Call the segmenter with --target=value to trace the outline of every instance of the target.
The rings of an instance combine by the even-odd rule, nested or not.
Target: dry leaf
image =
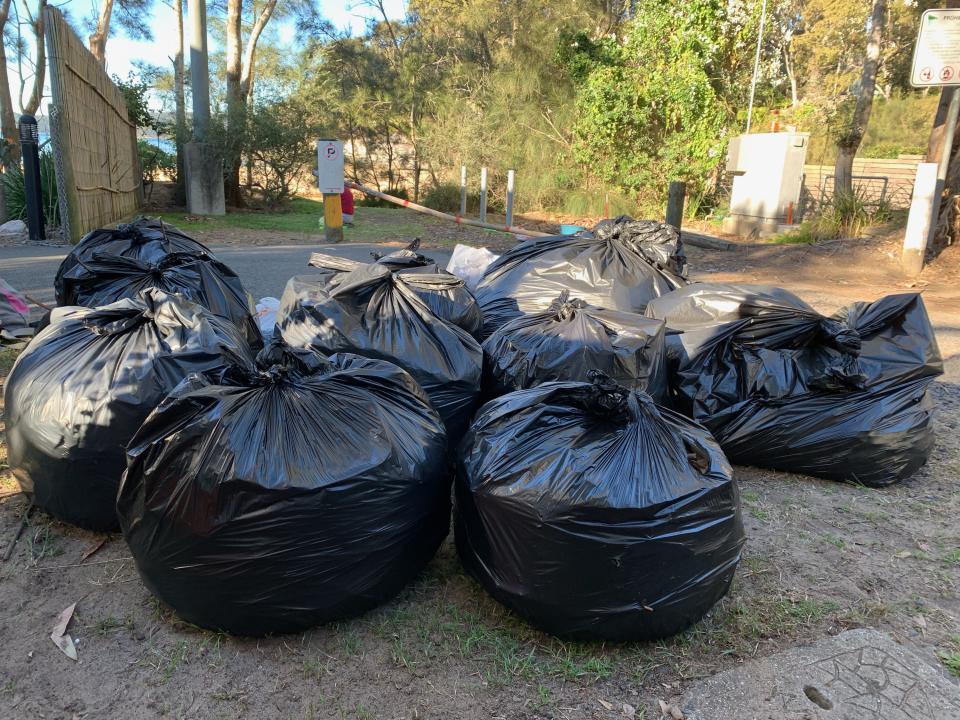
[[[623,715],[629,719],[632,720],[636,717],[636,709],[631,705],[627,703],[623,703],[622,708]]]
[[[911,557],[912,553],[908,550],[903,550],[895,553],[894,557],[898,559],[903,559]]]
[[[613,704],[602,699],[599,699],[599,703],[606,709],[609,710],[613,710]]]
[[[101,549],[107,541],[108,536],[104,536],[93,543],[83,551],[80,558],[80,562],[84,561]]]
[[[674,705],[667,703],[662,700],[659,700],[659,704],[661,713],[661,717],[667,720],[685,720],[685,717],[682,711]]]
[[[77,603],[73,603],[62,611],[58,617],[51,634],[51,639],[64,654],[72,660],[78,661],[78,655],[73,641],[70,635],[66,633],[67,628],[72,618]]]
[[[927,625],[925,619],[920,613],[912,618],[913,622],[920,630],[922,635],[926,633],[925,632]]]

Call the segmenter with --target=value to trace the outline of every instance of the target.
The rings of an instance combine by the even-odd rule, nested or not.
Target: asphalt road
[[[226,246],[212,246],[211,250],[238,274],[248,291],[257,299],[267,296],[280,297],[288,279],[294,275],[311,272],[307,264],[311,252],[321,252],[362,261],[370,260],[370,252],[394,252],[398,247],[375,244],[358,243],[338,245],[303,245],[248,247]],[[44,303],[54,304],[53,282],[56,271],[67,250],[62,247],[28,246],[0,247],[0,276],[15,288]],[[443,265],[449,260],[450,250],[427,248],[421,251]]]

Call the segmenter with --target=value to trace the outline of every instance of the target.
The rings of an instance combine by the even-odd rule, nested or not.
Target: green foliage
[[[460,209],[461,193],[460,186],[452,183],[441,183],[430,188],[422,199],[422,204],[428,207],[450,213],[459,213]],[[467,213],[479,213],[479,193],[467,193],[466,205]]]
[[[43,213],[47,226],[60,227],[60,214],[54,161],[52,153],[48,149],[40,152],[40,175]],[[6,173],[1,175],[4,188],[8,216],[12,219],[27,220],[25,185],[23,170],[20,164],[10,165]]]
[[[172,181],[177,181],[177,164],[175,155],[168,152],[144,139],[138,139],[138,150],[144,187],[148,201],[152,195],[153,184],[162,178],[166,178]]]
[[[114,74],[113,81],[123,96],[127,106],[128,118],[136,127],[159,129],[155,127],[157,123],[149,108],[147,95],[151,87],[151,82],[147,79],[137,76],[132,70],[125,81]]]
[[[309,176],[307,169],[314,161],[314,141],[321,131],[313,119],[312,111],[298,99],[292,98],[255,107],[248,115],[247,151],[253,159],[254,173],[265,203],[272,207],[285,204],[299,188],[304,178]]]
[[[700,194],[713,179],[724,152],[729,116],[715,84],[716,51],[724,42],[723,34],[732,32],[725,13],[726,4],[715,0],[701,0],[677,6],[653,0],[640,0],[636,6],[636,19],[626,26],[624,42],[611,37],[593,43],[581,36],[574,39],[575,48],[563,51],[570,74],[577,79],[575,136],[575,156],[600,179],[622,190],[637,193],[642,208],[652,211],[662,207],[670,179],[686,180],[692,194]]]
[[[892,207],[886,201],[872,202],[867,199],[862,189],[854,188],[853,192],[836,194],[814,217],[802,222],[798,229],[775,237],[772,242],[780,244],[811,243],[840,238],[855,238],[860,236],[865,228],[889,222],[893,217]]]

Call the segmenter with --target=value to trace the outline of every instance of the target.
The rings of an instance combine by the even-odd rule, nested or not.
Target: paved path
[[[311,252],[323,252],[362,261],[370,260],[370,253],[374,251],[387,252],[398,250],[396,246],[357,243],[338,245],[299,245],[246,247],[226,246],[211,246],[214,253],[238,274],[249,292],[257,299],[266,296],[279,297],[291,276],[310,272],[307,263]],[[0,276],[15,288],[30,295],[39,301],[52,304],[54,300],[53,282],[56,271],[67,250],[62,247],[19,245],[0,248]],[[427,248],[421,252],[445,265],[449,258],[450,250]]]

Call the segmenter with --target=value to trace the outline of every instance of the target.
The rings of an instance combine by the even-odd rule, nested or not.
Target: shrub
[[[443,183],[431,187],[422,198],[422,204],[430,208],[450,213],[460,213],[461,190],[458,185],[451,183]],[[480,200],[478,193],[473,193],[467,192],[466,212],[474,214],[479,213]]]
[[[321,128],[313,121],[313,112],[302,102],[293,98],[258,106],[247,116],[247,150],[253,159],[255,183],[262,191],[264,200],[268,206],[284,205],[299,190],[302,179],[309,176],[307,169],[315,161],[314,140],[321,132]]]
[[[172,181],[177,181],[177,164],[175,155],[143,139],[138,139],[138,152],[140,160],[145,195],[147,200],[151,199],[154,183],[164,177]]]
[[[52,154],[49,150],[45,150],[40,153],[40,177],[42,197],[42,205],[45,221],[48,226],[60,227],[60,216],[54,159]],[[4,187],[7,212],[10,219],[27,220],[26,205],[25,183],[22,165],[16,164],[8,169],[6,173],[1,176]]]

